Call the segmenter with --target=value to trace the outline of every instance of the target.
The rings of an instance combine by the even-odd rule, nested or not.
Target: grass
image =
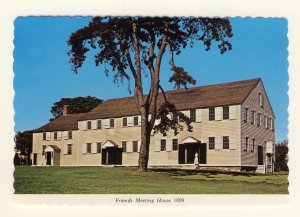
[[[16,194],[288,194],[288,186],[287,173],[266,175],[235,173],[196,171],[192,171],[172,169],[157,169],[144,173],[138,172],[136,168],[116,167],[112,168],[96,167],[38,167],[16,166],[14,174],[15,179],[14,186]]]

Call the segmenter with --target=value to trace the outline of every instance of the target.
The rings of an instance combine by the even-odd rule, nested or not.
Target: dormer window
[[[264,98],[262,93],[259,93],[259,103],[262,108],[264,105]]]

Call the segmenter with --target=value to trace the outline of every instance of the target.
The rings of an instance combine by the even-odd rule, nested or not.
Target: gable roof
[[[46,124],[39,128],[34,131],[35,133],[42,132],[60,131],[71,130],[77,130],[78,128],[78,120],[83,117],[86,113],[77,113],[75,114],[67,114],[66,116],[62,115],[56,119]]]
[[[168,101],[174,103],[177,109],[182,110],[220,106],[240,104],[247,98],[250,93],[256,86],[260,82],[261,78],[255,78],[257,79],[246,80],[205,86],[195,87],[184,89],[168,91],[165,92]],[[88,120],[108,118],[114,118],[126,116],[130,116],[140,114],[136,105],[134,97],[127,97],[125,98],[108,99],[98,106],[91,111],[82,116],[79,120]],[[158,107],[164,102],[164,98],[162,93],[159,93],[158,98]]]
[[[169,101],[175,104],[176,108],[180,110],[184,110],[200,108],[205,108],[219,106],[242,104],[244,100],[248,97],[251,92],[261,80],[260,78],[253,79],[233,82],[210,85],[177,90],[167,91],[165,93],[168,100]],[[85,113],[69,114],[63,117],[63,115],[39,128],[34,131],[34,133],[45,132],[72,130],[78,130],[78,121],[109,118],[115,118],[127,116],[131,116],[139,114],[138,108],[136,106],[134,97],[126,97],[124,98],[108,99],[98,106],[89,112]],[[158,98],[158,107],[165,101],[162,93],[159,93]]]

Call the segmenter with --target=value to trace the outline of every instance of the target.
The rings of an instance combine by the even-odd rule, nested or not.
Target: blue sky
[[[71,33],[84,26],[89,22],[90,18],[75,17],[71,18],[67,17],[20,17],[15,20],[14,81],[15,96],[14,100],[15,118],[15,132],[37,128],[46,123],[51,116],[50,109],[53,103],[64,97],[93,96],[104,99],[129,96],[126,84],[118,86],[112,83],[112,77],[105,77],[103,66],[95,67],[92,53],[77,74],[73,74],[69,62],[67,40]],[[180,55],[175,57],[175,64],[184,67],[197,81],[196,86],[261,77],[276,116],[275,128],[276,132],[276,141],[287,139],[288,98],[287,94],[288,88],[287,58],[288,54],[287,49],[288,44],[287,35],[287,23],[286,19],[264,18],[230,18],[234,36],[230,41],[233,46],[232,50],[221,55],[215,44],[210,51],[206,52],[203,46],[199,44],[192,49],[187,48]],[[165,55],[162,70],[161,82],[165,90],[171,90],[173,85],[167,81],[171,74],[168,62],[168,55]]]

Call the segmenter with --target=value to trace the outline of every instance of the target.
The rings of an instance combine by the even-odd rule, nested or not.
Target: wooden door
[[[51,152],[46,152],[46,165],[51,165],[51,156],[52,158]]]
[[[37,153],[34,153],[33,156],[33,165],[37,165]]]
[[[263,161],[263,147],[259,145],[258,147],[257,145],[258,149],[258,165],[263,165],[264,164]]]

